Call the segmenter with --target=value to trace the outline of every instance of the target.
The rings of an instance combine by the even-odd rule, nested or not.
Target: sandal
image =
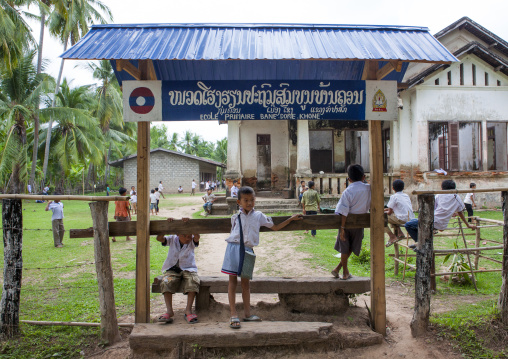
[[[184,314],[184,317],[187,322],[187,323],[192,324],[198,323],[198,319],[196,314],[188,314],[190,315]]]
[[[240,329],[241,327],[241,323],[238,317],[231,317],[230,322],[230,328],[235,329]]]
[[[170,317],[169,313],[164,313],[163,315],[159,316],[158,321],[159,322],[161,322],[169,324],[173,322],[173,318],[171,317]]]
[[[243,319],[243,321],[248,322],[260,322],[262,321],[261,318],[255,315],[250,315],[250,316]]]

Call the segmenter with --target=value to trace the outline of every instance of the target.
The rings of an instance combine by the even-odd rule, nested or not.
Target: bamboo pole
[[[24,320],[20,320],[21,323],[33,325],[50,326],[72,326],[95,327],[100,327],[101,323],[79,322],[75,322],[53,321],[40,321]],[[134,323],[118,323],[118,327],[134,327]]]
[[[471,261],[470,255],[468,251],[467,250],[466,253],[472,277],[472,280],[476,291],[478,292],[478,290],[476,282],[476,278],[474,275],[473,267]],[[459,219],[460,232],[462,236],[466,251],[467,249],[467,243],[463,230],[462,223]]]
[[[503,243],[504,241],[502,272],[502,284],[500,292],[498,304],[502,323],[506,326],[508,326],[508,211],[506,208],[508,205],[508,191],[502,191],[503,205],[503,217],[504,221],[503,232]]]
[[[437,249],[433,251],[436,253],[460,253],[477,252],[487,250],[502,249],[505,247],[501,246],[493,246],[489,247],[483,247],[459,249]]]
[[[468,189],[460,190],[456,189],[450,190],[415,190],[411,193],[414,195],[431,194],[449,194],[470,193],[472,192],[475,193],[500,192],[504,191],[508,191],[508,187],[501,187],[501,188],[479,189]]]
[[[460,272],[449,272],[437,273],[433,274],[433,276],[437,276],[450,275],[460,274],[471,273],[470,271],[464,271]],[[474,270],[471,272],[476,273],[481,273],[494,272],[498,272],[503,270],[501,269],[492,269],[490,270]]]
[[[130,199],[130,197],[124,196],[88,196],[66,195],[36,195],[14,194],[0,194],[0,199],[15,199],[40,200],[44,201],[49,200],[67,200],[90,201],[125,201]]]

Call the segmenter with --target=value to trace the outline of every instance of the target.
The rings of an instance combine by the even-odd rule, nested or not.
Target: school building
[[[200,182],[212,181],[217,179],[217,168],[225,168],[226,165],[215,161],[179,152],[160,148],[150,150],[150,188],[158,187],[159,181],[163,181],[164,193],[177,193],[177,189],[181,185],[185,193],[190,193],[193,178],[199,186]],[[136,185],[137,171],[137,155],[132,155],[109,163],[111,166],[123,168],[124,176],[124,187],[129,188]]]

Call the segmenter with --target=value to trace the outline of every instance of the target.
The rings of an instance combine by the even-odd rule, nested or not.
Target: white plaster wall
[[[243,121],[240,128],[241,156],[241,166],[243,176],[247,178],[257,176],[257,134],[269,134],[271,143],[271,162],[272,174],[276,174],[279,178],[279,182],[282,187],[286,187],[289,165],[288,140],[289,142],[288,125],[286,120],[269,121],[258,120],[254,121]]]
[[[369,135],[368,131],[359,131],[357,132],[361,141],[361,164],[364,169],[365,172],[370,172],[370,159],[369,152],[370,154],[369,147]]]
[[[400,95],[403,105],[403,109],[399,110],[399,119],[393,124],[398,127],[399,136],[393,139],[393,142],[398,142],[398,154],[395,158],[399,158],[394,160],[394,167],[400,169],[402,167],[410,167],[413,162],[413,158],[412,154],[414,149],[412,143],[413,134],[412,127],[412,120],[411,116],[412,112],[412,104],[411,99],[414,91],[403,91]]]

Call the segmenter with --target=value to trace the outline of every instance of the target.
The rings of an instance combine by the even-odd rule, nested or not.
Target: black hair
[[[311,181],[308,182],[308,186],[309,188],[313,188],[315,184],[315,182],[311,180]]]
[[[305,183],[305,181],[303,179],[300,183],[303,184],[301,183]]]
[[[405,185],[403,181],[399,179],[398,179],[394,181],[393,182],[392,187],[396,192],[400,192],[403,191]]]
[[[449,190],[456,189],[456,185],[454,181],[452,180],[444,180],[441,185],[442,190]]]
[[[351,180],[355,182],[357,181],[361,181],[365,175],[364,170],[362,166],[358,164],[353,164],[355,165],[349,165],[347,169],[348,176]]]
[[[238,181],[237,180],[233,180],[233,184],[237,183]]]
[[[157,186],[155,189],[154,187],[154,191],[158,191],[158,190]]]
[[[470,188],[476,187],[476,184],[474,183],[470,183]]]
[[[161,183],[162,183],[162,181],[158,182]]]
[[[151,193],[155,193],[155,192],[152,188]]]
[[[237,195],[239,200],[241,199],[242,195],[255,195],[255,192],[252,187],[247,186],[243,186],[238,190],[238,194]]]
[[[121,195],[127,192],[127,189],[123,187],[122,187],[120,188],[119,189],[119,194]]]

